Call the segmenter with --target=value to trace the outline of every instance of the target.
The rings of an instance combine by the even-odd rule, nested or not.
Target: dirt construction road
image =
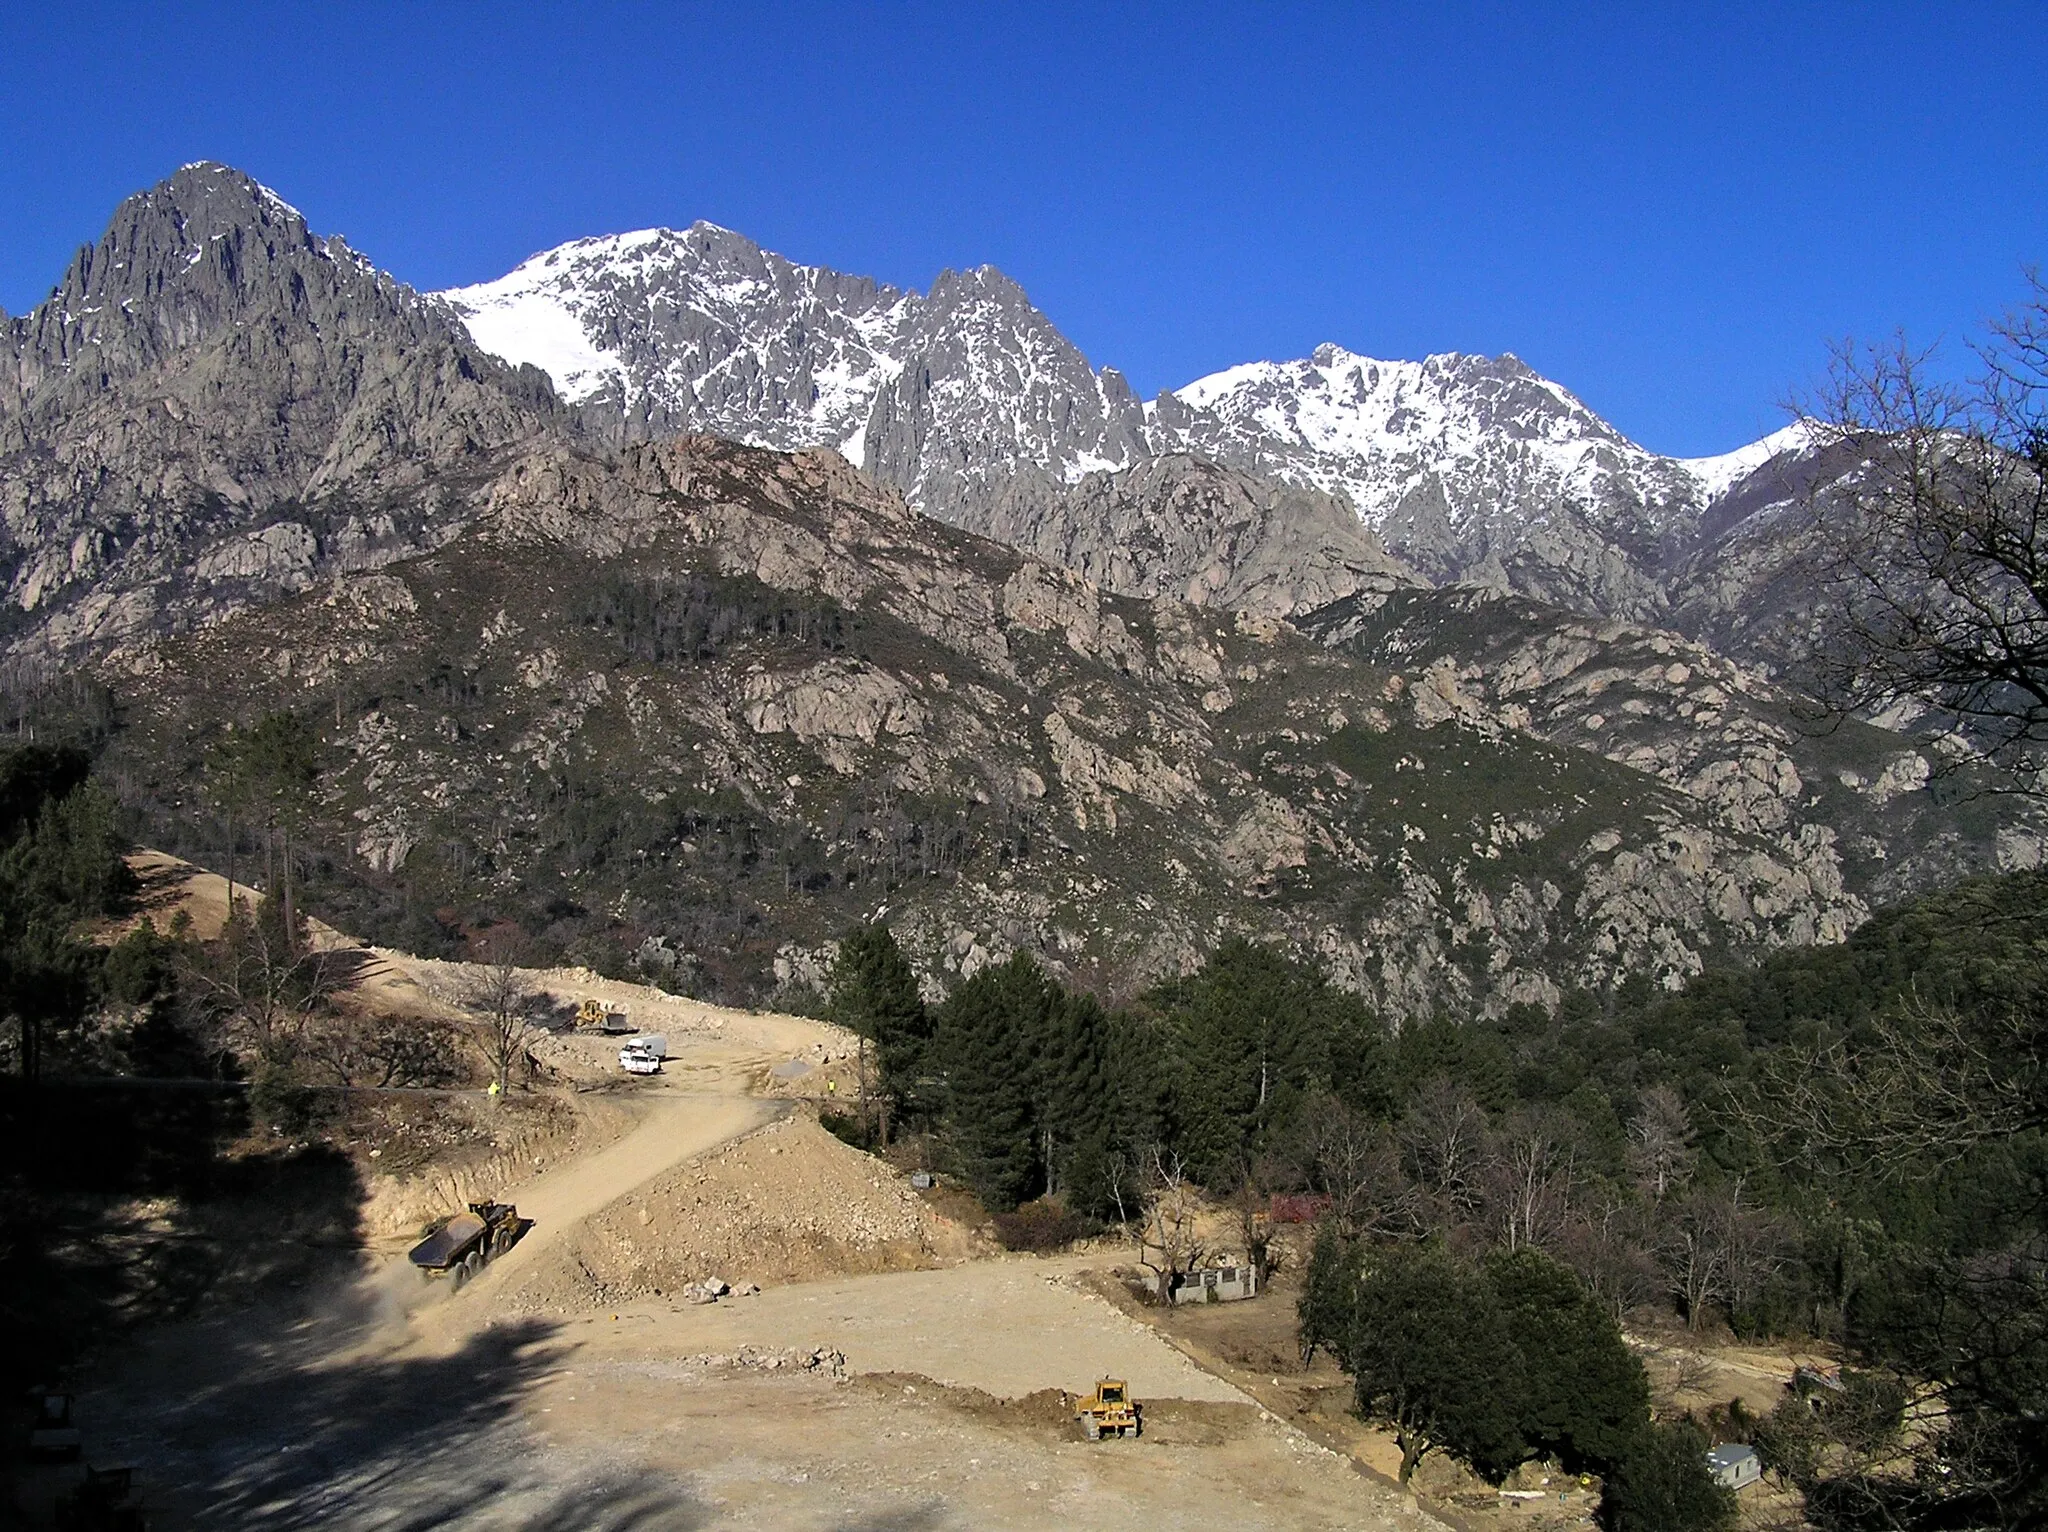
[[[444,1338],[465,1334],[488,1320],[498,1298],[587,1218],[670,1167],[773,1120],[789,1108],[783,1104],[742,1097],[668,1091],[649,1095],[639,1106],[644,1115],[640,1125],[612,1143],[507,1192],[534,1227],[513,1249],[493,1261],[458,1301],[432,1304],[420,1311],[424,1331]]]
[[[682,1301],[672,1272],[623,1300],[590,1274],[583,1301],[536,1312],[521,1300],[541,1273],[572,1283],[604,1239],[645,1243],[671,1264],[711,1241],[700,1220],[727,1219],[725,1250],[769,1224],[826,1260],[851,1247],[777,1218],[815,1186],[837,1201],[915,1202],[890,1170],[821,1134],[800,1104],[765,1097],[778,1064],[841,1057],[845,1035],[801,1019],[693,1007],[688,1026],[667,1022],[673,1060],[654,1089],[627,1099],[639,1122],[620,1137],[499,1192],[537,1222],[527,1239],[461,1292],[421,1281],[398,1255],[368,1256],[330,1292],[226,1320],[169,1329],[128,1350],[79,1401],[92,1458],[134,1462],[157,1528],[363,1529],[838,1529],[1067,1528],[1084,1522],[1180,1529],[1437,1527],[1409,1500],[1292,1429],[1086,1288],[1087,1257],[963,1259],[973,1241],[912,1246],[925,1268],[796,1280],[707,1306]],[[1088,1444],[1056,1390],[1084,1391],[1101,1375],[1128,1377],[1147,1414],[1140,1440]],[[414,974],[401,956],[380,954],[379,983],[415,995],[445,994],[444,974]],[[574,974],[535,976],[574,999]]]

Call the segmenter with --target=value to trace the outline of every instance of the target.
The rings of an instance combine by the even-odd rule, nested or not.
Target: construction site
[[[1599,1487],[1529,1467],[1500,1487],[1434,1456],[1404,1489],[1395,1439],[1355,1415],[1350,1381],[1325,1354],[1304,1365],[1295,1324],[1308,1232],[1272,1228],[1264,1282],[1241,1256],[1216,1261],[1163,1302],[1129,1235],[1113,1228],[1042,1255],[1004,1250],[974,1200],[939,1176],[906,1171],[827,1132],[820,1117],[859,1091],[860,1045],[850,1032],[806,1017],[722,1008],[574,969],[490,970],[362,946],[315,922],[311,941],[344,962],[340,1010],[419,1027],[474,1025],[479,993],[514,980],[534,1015],[504,1086],[367,1092],[322,1131],[349,1166],[346,1218],[321,1233],[279,1216],[270,1264],[174,1321],[137,1325],[91,1355],[64,1401],[70,1450],[30,1469],[18,1495],[32,1524],[364,1528],[1047,1528],[1106,1518],[1162,1528],[1592,1527]],[[228,918],[224,881],[166,857],[142,854],[143,915],[211,938]],[[1652,1372],[1703,1402],[1745,1393],[1767,1410],[1798,1358],[1652,1356]],[[129,1520],[80,1521],[75,1507],[116,1484]],[[1228,1246],[1231,1214],[1209,1207],[1210,1250]]]
[[[360,1173],[352,1239],[303,1240],[252,1289],[121,1336],[69,1383],[78,1450],[30,1467],[18,1495],[33,1524],[80,1503],[82,1477],[117,1462],[146,1526],[588,1528],[735,1526],[845,1528],[1050,1527],[1109,1516],[1166,1528],[1375,1527],[1428,1522],[1427,1512],[1361,1461],[1283,1418],[1249,1379],[1153,1325],[1117,1275],[1130,1256],[1111,1238],[1051,1257],[1006,1253],[931,1176],[911,1177],[826,1132],[818,1108],[856,1089],[856,1039],[815,1019],[720,1008],[571,969],[522,971],[521,992],[570,1024],[528,1034],[522,1076],[507,1090],[392,1091],[329,1133]],[[464,1021],[475,972],[360,945],[315,923],[313,942],[347,959],[345,1006],[423,1025]],[[224,880],[164,857],[143,856],[143,914],[212,938],[228,916]],[[620,1052],[633,1037],[660,1040],[657,1069],[629,1073]]]

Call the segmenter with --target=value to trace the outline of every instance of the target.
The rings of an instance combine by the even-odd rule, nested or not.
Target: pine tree
[[[1355,1046],[1374,1026],[1356,1000],[1333,993],[1322,975],[1274,950],[1238,937],[1225,942],[1198,973],[1154,991],[1149,998],[1167,1022],[1172,1041],[1177,1090],[1189,1161],[1199,1178],[1212,1185],[1235,1184],[1292,1114],[1311,1087],[1332,1080],[1334,1046]],[[1344,1078],[1361,1095],[1371,1095],[1376,1071],[1355,1069],[1347,1058]]]
[[[890,1115],[897,1109],[923,1110],[918,1082],[928,1074],[932,1021],[922,998],[916,975],[885,923],[873,922],[854,927],[841,941],[831,980],[832,1018],[857,1033],[863,1041],[863,1079],[868,1077],[866,1049],[874,1048],[874,1090],[864,1095],[864,1112],[870,1101],[881,1109],[881,1138],[887,1140]]]
[[[1033,1097],[1041,1075],[1037,1055],[1052,994],[1041,972],[1029,956],[1021,953],[1002,966],[981,971],[955,991],[939,1012],[936,1044],[946,1072],[948,1132],[968,1182],[990,1211],[1007,1212],[1040,1188],[1042,1172]]]
[[[1104,1143],[1104,1129],[1113,1108],[1106,1068],[1108,1017],[1093,996],[1068,994],[1049,984],[1039,1017],[1040,1033],[1035,1053],[1038,1075],[1034,1106],[1049,1192],[1070,1189],[1077,1154],[1084,1172],[1099,1177],[1099,1169],[1092,1162]]]
[[[275,887],[266,887],[266,897],[280,897],[282,926],[288,940],[296,944],[299,932],[294,873],[293,831],[307,816],[311,791],[319,776],[319,740],[311,722],[290,711],[268,714],[243,737],[238,749],[252,796],[266,818],[266,839],[273,829],[281,834],[282,844]],[[295,957],[299,949],[295,944],[286,953]]]

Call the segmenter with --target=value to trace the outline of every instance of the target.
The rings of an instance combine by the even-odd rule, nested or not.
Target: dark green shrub
[[[1618,1467],[1606,1477],[1600,1512],[1600,1523],[1611,1532],[1723,1532],[1734,1525],[1738,1511],[1735,1492],[1714,1483],[1706,1459],[1709,1444],[1704,1434],[1689,1422],[1654,1423],[1643,1430],[1629,1448]]]
[[[997,1237],[1007,1250],[1042,1253],[1064,1248],[1088,1232],[1087,1222],[1079,1216],[1051,1199],[1042,1198],[1021,1205],[1013,1212],[996,1214],[993,1220]]]

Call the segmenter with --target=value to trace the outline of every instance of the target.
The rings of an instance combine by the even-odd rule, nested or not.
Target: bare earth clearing
[[[529,1236],[461,1293],[416,1277],[396,1236],[353,1258],[319,1297],[161,1331],[128,1350],[79,1404],[93,1460],[134,1462],[158,1527],[373,1528],[1057,1528],[1082,1520],[1178,1528],[1437,1526],[1408,1499],[1286,1423],[1094,1290],[1110,1256],[994,1257],[979,1236],[941,1216],[886,1166],[831,1139],[794,1095],[817,1094],[846,1058],[846,1034],[804,1018],[728,1011],[563,969],[530,976],[554,998],[623,1000],[643,1027],[667,1032],[673,1062],[648,1086],[602,1097],[612,1123],[573,1152],[489,1189],[537,1221]],[[459,994],[460,968],[355,948],[354,1001],[405,1014],[447,1014]],[[1081,1440],[1060,1397],[1105,1374],[1126,1376],[1147,1410],[1142,1439],[1093,1445]],[[159,918],[182,901],[202,931],[225,915],[224,881],[163,860],[149,870]],[[566,1076],[601,1073],[616,1044],[566,1038],[543,1062]],[[765,1289],[707,1306],[681,1297],[685,1285],[712,1276]]]

